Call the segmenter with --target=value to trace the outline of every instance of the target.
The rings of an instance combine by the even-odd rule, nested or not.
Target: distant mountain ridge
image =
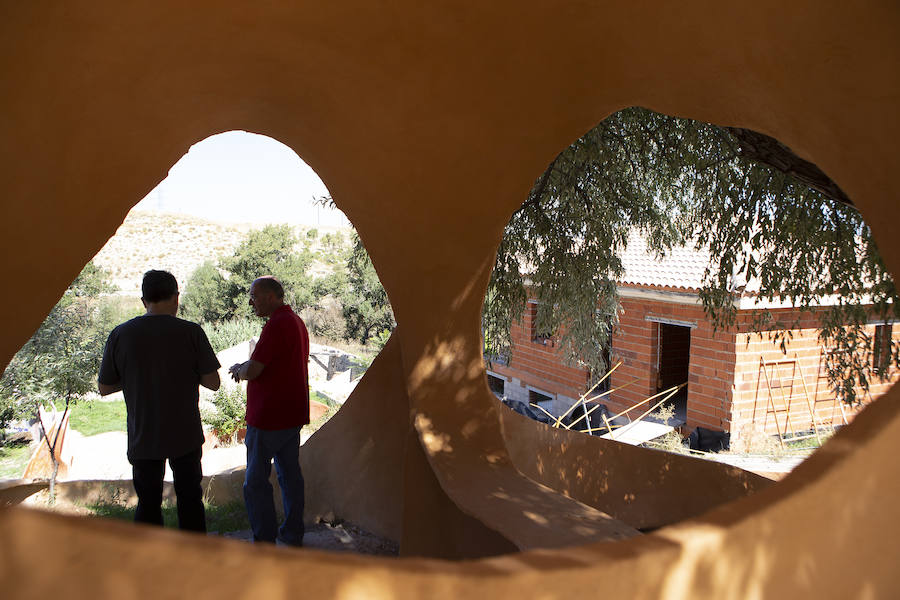
[[[215,261],[224,256],[230,256],[251,230],[264,228],[259,224],[223,224],[188,215],[152,211],[132,210],[115,234],[94,257],[94,263],[110,272],[112,282],[119,290],[119,294],[140,296],[140,284],[143,273],[151,269],[162,269],[172,272],[178,281],[180,290],[184,290],[188,279],[195,269],[207,260]],[[301,240],[312,227],[300,226],[293,228]],[[319,227],[322,232],[345,231],[345,228]]]

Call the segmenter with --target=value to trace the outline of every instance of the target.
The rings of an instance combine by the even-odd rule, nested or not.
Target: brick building
[[[618,283],[622,311],[611,337],[610,364],[623,363],[609,378],[613,392],[601,401],[615,414],[662,390],[687,381],[687,388],[673,398],[676,418],[687,430],[698,426],[739,435],[751,429],[786,434],[810,430],[814,419],[817,426],[840,425],[852,416],[852,409],[836,401],[824,375],[823,350],[818,339],[816,313],[803,313],[787,305],[758,304],[753,294],[747,291],[738,298],[738,320],[733,328],[715,331],[704,312],[698,294],[709,258],[706,252],[677,247],[660,260],[647,251],[643,238],[633,234],[622,258],[625,274]],[[489,384],[496,394],[527,403],[536,403],[558,416],[590,387],[588,371],[565,363],[554,340],[535,335],[536,300],[529,300],[522,323],[513,324],[510,364],[491,363],[488,373]],[[783,354],[778,344],[752,330],[752,310],[768,307],[778,323],[793,324],[800,317]],[[874,360],[883,361],[889,348],[884,342],[900,334],[898,326],[872,324],[870,333],[879,347]],[[894,372],[889,383],[871,382],[871,398],[884,393],[898,376]]]

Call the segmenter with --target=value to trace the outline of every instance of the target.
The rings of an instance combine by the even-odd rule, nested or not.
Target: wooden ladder
[[[795,353],[793,358],[788,358],[771,361],[767,361],[761,355],[757,387],[757,393],[754,403],[754,411],[753,422],[756,423],[760,379],[764,379],[767,392],[767,399],[763,427],[765,428],[769,414],[773,415],[780,443],[784,448],[784,436],[790,431],[791,439],[805,439],[813,437],[821,444],[821,439],[819,433],[820,426],[816,416],[815,405],[816,401],[815,397],[811,397],[809,388],[798,355]],[[794,430],[791,415],[793,401],[798,398],[803,398],[809,413],[811,426],[814,434],[798,436]],[[780,394],[781,407],[776,406],[776,395],[773,389],[773,380],[777,381]],[[795,383],[799,377],[803,396],[794,393]],[[778,417],[779,413],[784,413],[785,419],[785,425],[783,431]],[[781,377],[782,371],[789,368],[790,377]],[[785,388],[789,388],[790,392],[785,392]],[[771,377],[769,372],[771,367]]]

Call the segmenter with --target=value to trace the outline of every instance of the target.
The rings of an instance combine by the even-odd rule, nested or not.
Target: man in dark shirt
[[[275,543],[277,539],[288,545],[301,546],[303,537],[304,483],[299,463],[299,429],[309,422],[309,399],[308,376],[309,340],[305,324],[284,301],[284,289],[274,277],[260,277],[252,283],[249,302],[258,316],[269,318],[248,361],[231,366],[229,370],[234,381],[248,380],[246,423],[247,467],[244,486],[245,501],[255,541]],[[272,487],[269,481],[273,458],[285,508],[285,522],[277,529]]]
[[[204,438],[198,405],[199,393],[198,384],[215,391],[221,384],[217,370],[220,365],[202,328],[195,323],[176,318],[179,294],[174,276],[166,271],[151,270],[144,274],[142,285],[142,300],[147,312],[118,326],[111,332],[104,351],[97,385],[101,396],[123,390],[127,410],[128,458],[133,467],[133,482],[138,498],[135,521],[163,525],[161,507],[165,461],[169,461],[174,480],[180,529],[206,532],[201,483],[201,457]]]

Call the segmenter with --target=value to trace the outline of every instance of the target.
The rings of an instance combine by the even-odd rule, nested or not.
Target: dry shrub
[[[343,340],[346,334],[346,324],[340,302],[332,297],[324,297],[316,307],[308,307],[301,312],[301,316],[306,324],[312,336],[332,341]]]
[[[730,443],[730,453],[735,454],[746,454],[780,456],[784,455],[786,451],[776,436],[769,435],[757,425],[749,424],[740,429],[739,435],[732,435]]]

